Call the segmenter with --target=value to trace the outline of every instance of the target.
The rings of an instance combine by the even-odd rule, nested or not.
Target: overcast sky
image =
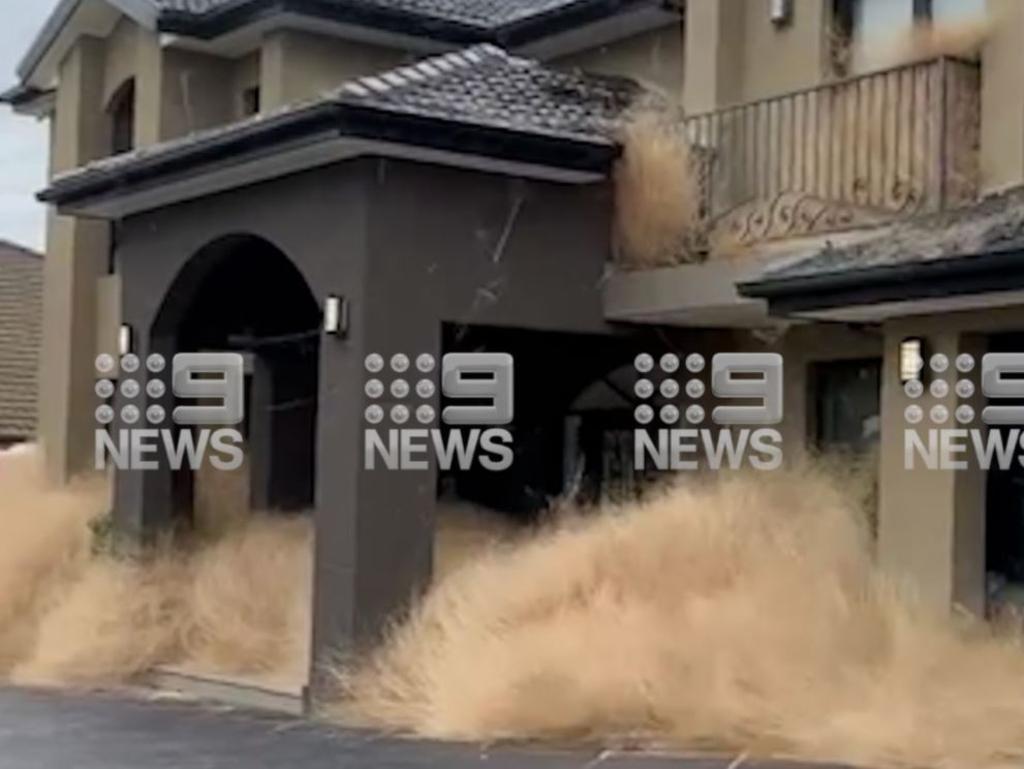
[[[44,243],[45,223],[45,209],[34,201],[34,193],[44,186],[47,166],[47,125],[30,117],[13,115],[9,109],[0,106],[0,238],[41,249]],[[7,10],[0,28],[0,91],[18,82],[14,69],[55,4],[55,0],[3,0]]]

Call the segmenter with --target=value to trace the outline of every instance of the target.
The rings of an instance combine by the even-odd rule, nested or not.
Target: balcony
[[[980,115],[980,69],[977,63],[941,57],[686,118],[685,129],[701,163],[702,186],[712,248],[746,247],[770,241],[867,227],[963,204],[976,198]]]

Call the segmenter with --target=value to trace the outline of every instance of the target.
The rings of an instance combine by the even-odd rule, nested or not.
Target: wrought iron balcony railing
[[[979,131],[980,71],[977,63],[941,57],[686,118],[686,132],[702,167],[706,212],[714,237],[723,236],[741,244],[866,226],[961,204],[976,198]]]

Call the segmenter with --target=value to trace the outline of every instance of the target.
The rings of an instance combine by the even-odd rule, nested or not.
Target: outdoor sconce
[[[124,356],[133,352],[133,330],[131,326],[127,324],[122,324],[119,329],[118,338],[118,351],[120,356]]]
[[[324,308],[324,330],[326,334],[343,338],[347,337],[349,328],[349,305],[348,300],[342,297],[332,295],[327,297]]]
[[[770,18],[773,24],[780,26],[788,24],[792,20],[793,4],[792,0],[771,0],[770,9]]]
[[[900,382],[904,384],[912,380],[922,379],[923,375],[925,352],[923,338],[907,338],[900,343],[899,352],[899,368]]]

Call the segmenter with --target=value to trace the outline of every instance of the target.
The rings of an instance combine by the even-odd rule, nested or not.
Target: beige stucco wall
[[[684,31],[682,26],[670,25],[656,30],[645,32],[626,39],[556,60],[552,64],[562,67],[576,67],[598,73],[630,77],[662,91],[673,99],[682,99],[685,67],[684,56]]]
[[[47,229],[47,257],[44,264],[44,323],[40,378],[40,436],[46,450],[47,473],[52,481],[63,482],[68,476],[89,469],[92,449],[94,397],[93,387],[96,324],[96,279],[106,271],[110,232],[106,224],[60,216],[50,212]],[[83,37],[61,64],[52,129],[51,173],[59,173],[105,155],[109,142],[109,128],[103,119],[105,54],[103,41]]]
[[[904,411],[909,403],[899,380],[899,349],[901,340],[913,336],[925,337],[931,353],[944,353],[952,362],[961,352],[977,356],[984,351],[984,337],[944,325],[940,319],[907,319],[886,324],[882,394],[882,440],[879,465],[878,561],[885,574],[912,591],[927,607],[943,613],[958,605],[980,616],[985,610],[985,473],[972,464],[966,470],[931,470],[919,464],[908,470],[904,453]],[[941,401],[952,413],[959,402],[951,387],[950,395]],[[927,411],[939,401],[927,393],[918,403]]]
[[[980,160],[981,186],[984,191],[992,191],[1024,183],[1024,90],[1020,76],[1024,71],[1024,4],[1017,0],[987,0],[992,18],[998,20],[983,50],[982,89],[981,156]]]
[[[236,118],[235,109],[237,94],[233,93],[235,62],[203,54],[174,49],[164,49],[162,59],[162,93],[160,129],[161,141],[231,122]]]
[[[109,154],[111,137],[109,103],[120,87],[131,78],[136,81],[135,142],[141,147],[230,121],[235,116],[231,91],[244,64],[162,47],[156,35],[123,18],[107,39],[82,38],[61,64],[54,113],[51,119],[51,174],[60,173]],[[91,466],[95,400],[93,392],[95,354],[100,350],[111,351],[120,317],[118,298],[107,277],[110,243],[108,224],[62,217],[51,213],[48,220],[45,270],[43,347],[40,366],[41,438],[46,447],[48,475],[58,482]]]
[[[744,4],[744,41],[742,61],[742,98],[748,101],[792,90],[814,86],[821,82],[825,74],[827,31],[828,17],[825,12],[829,4],[821,0],[793,0],[794,9],[791,22],[777,27],[769,18],[769,2],[748,2]]]
[[[103,105],[108,108],[116,92],[126,82],[135,77],[138,67],[137,61],[142,30],[134,23],[123,16],[112,33],[104,42],[103,93]]]
[[[260,70],[263,110],[270,110],[324,93],[351,79],[380,72],[404,63],[406,59],[402,52],[377,46],[351,42],[341,43],[336,39],[293,30],[279,30],[268,34],[264,39],[261,51]]]
[[[775,25],[769,17],[769,3],[758,0],[690,0],[687,11],[685,65],[687,74],[684,103],[688,112],[696,113],[815,85],[821,82],[827,74],[828,4],[820,0],[794,0],[793,16],[788,24]]]

